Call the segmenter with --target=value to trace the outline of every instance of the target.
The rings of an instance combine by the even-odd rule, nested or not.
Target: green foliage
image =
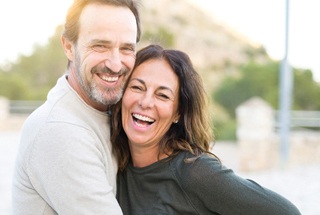
[[[216,132],[216,139],[221,140],[227,139],[232,140],[236,138],[236,131],[235,110],[239,105],[252,97],[257,96],[271,104],[274,109],[278,109],[279,93],[279,77],[280,67],[279,62],[271,62],[264,64],[257,64],[253,62],[247,64],[240,68],[241,74],[239,78],[230,77],[226,78],[216,91],[213,94],[213,100],[222,106],[231,118],[221,120],[216,119],[215,124]],[[320,85],[313,80],[312,72],[309,70],[297,69],[293,69],[294,82],[293,86],[292,109],[297,110],[320,110],[320,101],[318,98],[320,94]]]
[[[55,35],[49,39],[48,43],[45,47],[35,45],[33,54],[30,56],[20,56],[17,62],[13,63],[7,70],[0,69],[0,95],[4,96],[11,100],[44,100],[48,92],[55,84],[58,77],[62,75],[66,67],[66,58],[63,52],[60,42],[60,33],[63,27],[59,26],[56,31]]]
[[[251,48],[253,47],[248,47],[244,49],[244,51],[250,59],[252,59],[258,56],[268,56],[268,55],[265,48],[262,46],[260,47],[259,47],[255,49]]]
[[[236,126],[237,128],[236,120],[234,119],[230,120],[230,119],[225,121],[221,120],[215,121],[215,127],[214,132],[216,141],[217,140],[236,140]]]
[[[174,33],[171,32],[166,28],[162,26],[160,26],[155,32],[153,31],[146,30],[142,35],[142,39],[143,41],[147,41],[150,43],[156,43],[160,44],[165,47],[173,47],[175,43],[175,40]]]
[[[319,83],[314,82],[312,72],[309,70],[303,70],[299,69],[301,70],[295,70],[294,76],[294,80],[293,93],[294,94],[293,109],[298,110],[320,110],[320,100],[318,99],[320,94],[320,87]]]
[[[221,85],[215,92],[213,96],[213,99],[225,108],[229,114],[233,117],[235,116],[235,110],[238,105],[254,96],[258,96],[264,99],[268,102],[274,107],[278,106],[277,105],[278,99],[278,76],[279,64],[275,62],[271,62],[265,65],[257,64],[252,62],[239,69],[242,71],[240,78],[228,77],[224,81]]]
[[[24,99],[29,96],[29,91],[27,85],[27,83],[20,77],[14,74],[10,74],[2,71],[1,73],[0,71],[0,95],[5,97],[10,98],[17,100],[20,99]]]
[[[240,68],[241,72],[241,78],[226,78],[219,88],[215,92],[213,95],[214,100],[226,109],[230,116],[235,117],[235,110],[239,105],[252,97],[257,96],[271,104],[274,109],[278,109],[279,93],[279,62],[270,62],[266,64],[257,64],[252,62]],[[314,81],[310,70],[302,70],[294,69],[293,72],[294,76],[293,105],[293,109],[300,110],[320,110],[320,102],[317,98],[320,93],[320,85]]]

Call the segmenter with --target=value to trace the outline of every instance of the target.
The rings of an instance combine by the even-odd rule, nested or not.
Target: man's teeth
[[[119,78],[118,76],[113,77],[107,76],[101,76],[101,77],[104,81],[113,82],[117,81]]]
[[[151,123],[155,121],[154,120],[148,117],[137,114],[133,114],[133,116],[137,119],[142,121],[151,122]]]

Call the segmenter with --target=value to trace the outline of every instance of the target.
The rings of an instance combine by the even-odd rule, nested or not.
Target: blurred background
[[[141,9],[142,25],[142,37],[139,48],[151,43],[158,43],[168,48],[181,49],[190,55],[195,67],[202,77],[210,103],[210,110],[216,141],[212,150],[228,166],[244,177],[253,179],[263,185],[280,193],[297,205],[303,215],[320,214],[318,202],[320,198],[320,89],[320,31],[318,27],[320,1],[316,0],[290,0],[289,14],[288,51],[286,53],[286,0],[223,0],[143,0]],[[12,0],[0,2],[0,25],[2,33],[0,37],[0,214],[10,214],[10,188],[13,169],[22,123],[33,110],[43,103],[49,90],[53,87],[59,77],[64,73],[67,62],[60,43],[63,22],[68,8],[73,0],[58,0],[50,2],[38,0]],[[292,70],[292,91],[290,91],[290,121],[288,138],[287,157],[282,154],[279,133],[280,78],[281,63],[286,54]]]

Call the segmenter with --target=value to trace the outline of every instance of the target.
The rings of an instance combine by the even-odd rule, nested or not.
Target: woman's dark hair
[[[179,101],[178,110],[180,117],[178,123],[173,123],[167,132],[161,140],[159,144],[160,153],[165,153],[170,152],[170,156],[174,156],[180,151],[188,151],[197,156],[205,152],[209,152],[210,148],[210,144],[213,140],[212,129],[210,125],[210,117],[208,117],[207,104],[207,99],[201,78],[194,68],[190,59],[187,54],[179,50],[165,49],[158,45],[150,45],[137,52],[135,66],[132,73],[134,73],[135,69],[140,65],[150,60],[158,59],[162,59],[168,62],[174,72],[177,76],[179,81]],[[120,170],[123,170],[131,159],[127,136],[123,129],[121,119],[121,101],[113,107],[113,113],[111,127],[111,139],[114,150],[118,158]]]

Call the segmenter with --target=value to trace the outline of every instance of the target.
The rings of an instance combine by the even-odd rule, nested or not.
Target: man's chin
[[[120,101],[121,97],[122,97],[122,93],[121,92],[115,93],[109,93],[111,92],[107,93],[109,92],[105,93],[103,94],[105,95],[101,96],[95,97],[95,100],[100,103],[104,105],[111,105],[115,104]]]

